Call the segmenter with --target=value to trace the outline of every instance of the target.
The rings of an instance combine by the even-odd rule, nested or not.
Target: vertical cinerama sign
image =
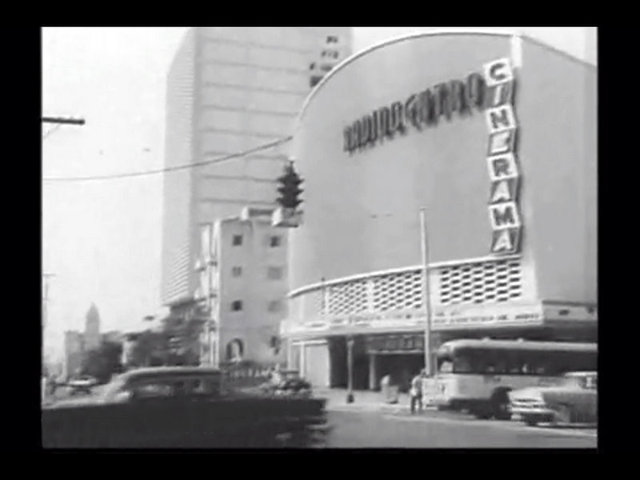
[[[522,225],[518,205],[518,193],[520,174],[518,167],[516,148],[517,121],[513,107],[513,95],[515,78],[511,63],[507,57],[484,65],[484,74],[486,85],[494,96],[490,107],[485,112],[489,135],[487,163],[491,185],[488,211],[492,229],[491,252],[496,255],[517,253],[519,249]]]

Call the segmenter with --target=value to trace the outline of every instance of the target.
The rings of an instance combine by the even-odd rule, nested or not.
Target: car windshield
[[[584,389],[597,389],[597,376],[593,375],[581,375],[569,374],[564,378],[563,385],[569,387],[579,388]]]

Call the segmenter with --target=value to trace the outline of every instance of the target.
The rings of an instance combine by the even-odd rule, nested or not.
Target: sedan
[[[597,372],[572,372],[565,375],[560,385],[544,387],[532,387],[509,392],[511,412],[519,416],[527,425],[534,425],[547,422],[555,425],[560,424],[585,423],[597,423]]]

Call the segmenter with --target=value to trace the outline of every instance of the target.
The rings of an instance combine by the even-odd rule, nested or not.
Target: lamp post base
[[[354,403],[354,397],[353,393],[349,392],[347,395],[346,402],[347,404]]]

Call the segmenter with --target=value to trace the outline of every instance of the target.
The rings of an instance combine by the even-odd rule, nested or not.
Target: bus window
[[[474,372],[474,368],[472,368],[472,363],[470,357],[467,355],[459,355],[454,359],[453,368],[454,373],[470,373]]]
[[[451,361],[447,360],[443,360],[439,362],[439,372],[442,373],[452,373],[453,371],[453,364]]]

